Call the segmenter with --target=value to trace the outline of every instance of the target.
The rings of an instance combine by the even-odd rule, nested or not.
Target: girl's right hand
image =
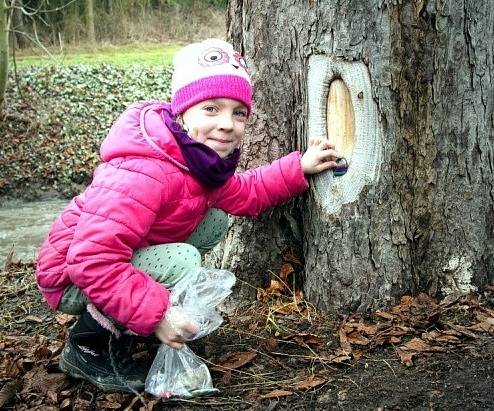
[[[197,323],[188,319],[183,309],[179,306],[172,306],[167,311],[164,318],[155,330],[155,334],[160,341],[179,351],[183,346],[185,341],[189,340],[200,331]]]

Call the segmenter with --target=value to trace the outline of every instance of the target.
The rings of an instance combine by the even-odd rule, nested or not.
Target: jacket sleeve
[[[169,291],[145,273],[133,267],[130,262],[134,250],[149,230],[163,201],[166,201],[166,184],[155,177],[158,173],[149,172],[151,167],[159,168],[155,164],[145,167],[146,160],[136,159],[116,164],[106,164],[97,169],[92,182],[85,192],[82,210],[67,257],[67,272],[72,281],[89,299],[101,311],[129,329],[141,335],[147,335],[153,332],[163,317],[168,305]]]
[[[302,170],[300,160],[300,153],[296,151],[275,161],[271,164],[253,169],[243,173],[235,174],[221,187],[214,192],[210,206],[219,208],[230,214],[241,216],[255,216],[259,215],[268,208],[275,206],[302,193],[309,187]]]

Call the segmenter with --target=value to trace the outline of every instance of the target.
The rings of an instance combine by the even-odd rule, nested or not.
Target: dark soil
[[[109,409],[146,410],[170,409],[175,410],[439,410],[494,410],[494,335],[491,291],[463,296],[454,296],[440,302],[424,295],[403,298],[401,303],[387,311],[363,315],[356,314],[341,318],[323,315],[301,300],[295,301],[276,295],[230,314],[217,332],[191,346],[203,359],[211,370],[214,385],[221,391],[215,396],[163,404],[147,394],[143,396],[146,406],[134,395],[101,392],[89,383],[73,380],[60,373],[57,368],[58,359],[68,327],[76,318],[48,311],[35,286],[33,265],[18,263],[0,272],[0,388],[0,403],[9,397],[3,409],[10,410],[105,410]],[[157,344],[140,344],[136,354],[144,358]]]

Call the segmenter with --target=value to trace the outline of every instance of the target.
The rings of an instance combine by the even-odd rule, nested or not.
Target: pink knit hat
[[[174,68],[171,87],[172,94],[171,105],[173,114],[177,115],[182,113],[192,106],[202,101],[217,98],[230,98],[245,104],[250,115],[252,104],[252,88],[250,78],[247,72],[245,62],[241,55],[233,49],[232,45],[220,39],[209,39],[199,43],[193,43],[181,49],[176,55],[173,62]]]

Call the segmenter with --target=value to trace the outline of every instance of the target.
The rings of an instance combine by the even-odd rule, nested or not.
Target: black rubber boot
[[[140,392],[144,390],[145,381],[148,371],[148,367],[133,360],[131,356],[129,343],[131,337],[123,337],[118,338],[100,325],[88,312],[84,311],[69,333],[69,337],[60,356],[59,367],[65,373],[75,378],[85,379],[104,391],[133,392]]]

